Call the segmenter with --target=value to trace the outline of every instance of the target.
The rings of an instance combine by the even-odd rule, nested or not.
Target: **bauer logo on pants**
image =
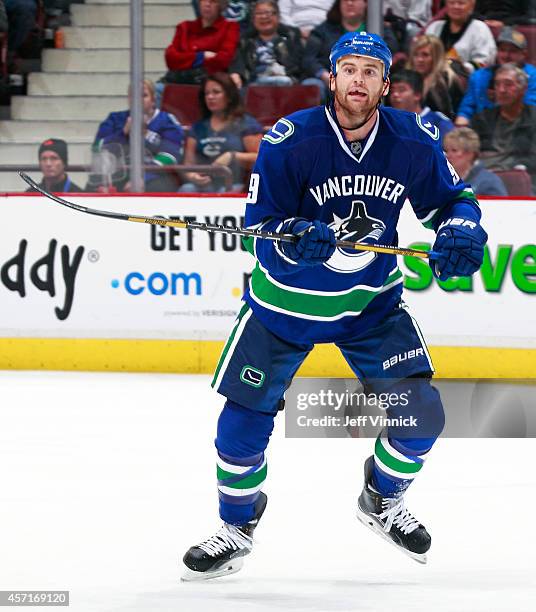
[[[248,365],[243,367],[240,376],[240,380],[245,383],[254,387],[260,388],[263,385],[265,377],[265,373],[262,371],[252,367]]]

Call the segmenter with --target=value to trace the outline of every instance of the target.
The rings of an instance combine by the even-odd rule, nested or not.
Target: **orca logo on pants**
[[[264,372],[253,367],[248,365],[243,367],[240,376],[240,380],[245,383],[251,386],[258,388],[262,387],[264,382],[265,376]]]

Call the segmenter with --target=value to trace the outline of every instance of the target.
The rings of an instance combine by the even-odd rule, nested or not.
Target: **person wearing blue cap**
[[[245,245],[256,261],[238,316],[220,359],[211,385],[227,399],[218,420],[215,444],[221,527],[213,536],[190,548],[184,556],[184,580],[201,580],[236,573],[253,547],[253,534],[267,505],[267,496],[262,490],[267,474],[266,451],[277,413],[284,408],[284,395],[298,369],[315,344],[334,343],[363,386],[368,403],[382,398],[386,418],[371,455],[365,462],[365,483],[355,509],[360,521],[418,562],[424,563],[432,540],[425,527],[406,509],[403,495],[422,468],[445,423],[440,395],[431,383],[434,367],[421,331],[402,300],[403,277],[394,254],[344,248],[339,241],[397,246],[397,226],[402,205],[408,200],[419,220],[436,233],[431,272],[440,280],[474,274],[481,266],[487,235],[480,223],[481,211],[471,187],[463,182],[443,153],[438,128],[415,114],[380,105],[388,91],[392,55],[381,36],[365,32],[343,34],[330,51],[330,99],[326,105],[304,110],[280,119],[263,138],[251,177],[245,215],[246,226],[295,236],[294,243],[247,238]],[[318,416],[326,418],[326,427],[346,425],[339,407],[327,400]],[[307,470],[307,457],[302,456],[288,470]],[[322,390],[324,399],[333,397],[332,389]]]

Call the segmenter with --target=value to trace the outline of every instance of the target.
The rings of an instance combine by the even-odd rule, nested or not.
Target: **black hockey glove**
[[[318,220],[311,222],[300,218],[290,220],[284,224],[280,231],[283,233],[291,233],[301,238],[296,243],[280,242],[280,248],[285,256],[295,261],[298,265],[307,266],[311,266],[318,265],[326,261],[331,257],[335,250],[336,239],[334,231],[324,223]]]
[[[479,269],[483,261],[484,247],[488,239],[488,235],[478,222],[457,217],[452,217],[441,224],[437,232],[436,240],[432,249],[437,253],[437,257],[430,261],[430,265],[435,276],[440,280],[444,281],[454,276],[470,276]]]

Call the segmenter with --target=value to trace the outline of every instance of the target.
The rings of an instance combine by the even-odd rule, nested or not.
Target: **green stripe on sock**
[[[222,486],[237,489],[246,489],[255,487],[262,483],[266,479],[267,471],[267,464],[265,464],[259,471],[249,475],[246,477],[231,484],[221,483]],[[217,466],[217,476],[218,480],[225,480],[225,479],[238,476],[236,474],[226,471]]]
[[[249,308],[249,304],[244,303],[238,315],[236,323],[225,345],[222,353],[218,362],[216,370],[212,381],[211,385],[213,388],[218,377],[220,370],[235,336],[239,325],[243,317],[246,313]]]
[[[408,463],[401,461],[389,454],[382,444],[379,437],[376,441],[375,452],[380,461],[393,470],[403,474],[415,474],[421,469],[422,465],[414,462]]]

